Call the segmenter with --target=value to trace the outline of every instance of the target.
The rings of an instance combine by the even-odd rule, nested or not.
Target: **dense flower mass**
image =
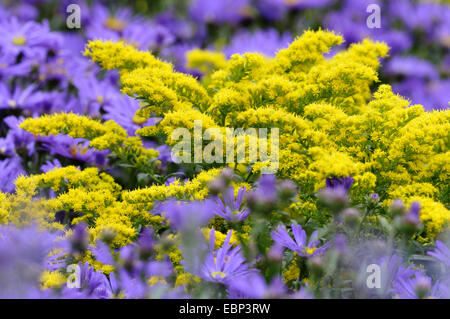
[[[101,2],[77,1],[81,28],[70,29],[66,23],[68,2],[48,1],[5,2],[0,5],[0,287],[0,298],[450,298],[450,81],[450,9],[448,1],[358,1],[348,0],[300,1],[238,0],[146,1],[114,6]],[[380,7],[381,28],[368,28],[368,5]],[[367,276],[372,270],[382,272],[372,287]]]

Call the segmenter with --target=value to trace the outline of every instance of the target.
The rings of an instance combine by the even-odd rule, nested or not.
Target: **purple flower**
[[[55,50],[59,48],[61,44],[61,38],[56,34],[50,32],[49,24],[46,20],[41,24],[31,21],[23,23],[15,17],[13,17],[7,21],[0,22],[0,45],[5,54],[9,55],[18,56],[21,52],[28,58],[39,59],[37,60],[42,61],[48,50]]]
[[[156,22],[147,20],[140,16],[134,15],[132,11],[128,8],[120,8],[113,15],[107,8],[100,4],[95,4],[92,9],[95,13],[95,17],[87,27],[87,37],[90,39],[100,39],[116,41],[123,41],[142,50],[158,50],[175,42],[175,37],[167,27]]]
[[[447,299],[450,297],[449,292],[446,286],[438,281],[436,281],[433,285],[431,277],[425,276],[422,272],[416,272],[413,277],[397,278],[394,282],[393,291],[397,298],[404,299],[421,299],[425,298],[440,299]]]
[[[353,177],[348,176],[350,177],[335,178],[337,177],[327,178],[326,181],[326,187],[330,189],[341,189],[345,191],[346,192],[348,192],[352,185],[354,181]]]
[[[106,80],[99,81],[96,77],[93,76],[89,77],[73,78],[73,83],[78,90],[79,94],[79,101],[81,110],[77,111],[83,114],[87,114],[94,117],[100,116],[100,110],[108,105],[112,105],[118,102],[123,96],[118,92],[116,87]]]
[[[79,288],[76,287],[70,288],[67,286],[64,287],[60,297],[70,299],[86,299],[90,298],[95,299],[103,299],[110,298],[117,290],[117,286],[114,273],[110,274],[110,280],[100,271],[95,271],[93,267],[89,266],[88,261],[83,264],[80,262],[78,266],[80,270],[79,276],[80,284]]]
[[[8,78],[16,76],[20,77],[25,76],[31,73],[33,65],[33,61],[29,59],[24,59],[18,63],[16,57],[11,55],[0,54],[0,74],[3,77]]]
[[[97,241],[95,247],[90,247],[89,249],[93,254],[94,255],[96,260],[106,265],[114,265],[115,263],[110,247],[102,241]]]
[[[278,20],[285,16],[286,12],[287,14],[288,9],[285,4],[286,4],[286,0],[260,0],[255,3],[255,6],[263,17],[268,20]]]
[[[229,242],[233,231],[229,231],[221,248],[214,250],[215,244],[215,230],[211,229],[209,240],[209,251],[198,275],[205,280],[217,283],[229,284],[232,280],[238,280],[237,278],[250,274],[252,271],[245,262],[245,260],[240,251],[240,246],[232,247],[233,245]]]
[[[186,68],[186,61],[187,63],[186,54],[187,52],[194,49],[198,47],[198,45],[190,43],[184,42],[179,42],[161,49],[160,56],[164,59],[171,62],[175,65],[176,70],[180,72],[189,73],[193,74],[195,77],[201,75],[197,72]]]
[[[379,202],[380,198],[378,194],[376,193],[372,193],[371,195],[370,193],[370,198],[372,202],[376,203]]]
[[[378,34],[377,33],[372,36],[373,39],[377,41],[384,42],[390,47],[390,54],[394,55],[399,53],[404,52],[410,49],[413,43],[412,38],[413,37],[406,32],[397,30],[386,30],[384,33]]]
[[[284,225],[279,225],[275,230],[271,232],[271,236],[273,240],[284,247],[286,247],[297,253],[299,255],[305,257],[309,257],[319,255],[323,253],[328,247],[328,243],[318,248],[320,242],[318,239],[318,232],[317,230],[313,232],[308,242],[306,232],[302,229],[301,225],[292,224],[291,226],[292,230],[295,240],[293,240],[287,231]]]
[[[134,136],[136,131],[137,130],[145,126],[150,126],[155,124],[158,119],[154,118],[148,119],[142,118],[136,115],[136,113],[140,107],[139,101],[135,99],[125,95],[120,98],[115,99],[114,103],[110,103],[104,106],[105,114],[103,115],[104,119],[109,120],[113,120],[124,128],[130,136]]]
[[[53,270],[58,268],[64,264],[63,253],[51,256],[48,255],[53,249],[66,248],[66,242],[60,238],[58,233],[40,232],[36,226],[32,226],[24,228],[18,228],[14,226],[0,226],[0,298],[32,298],[51,297],[48,293],[40,293],[39,280],[41,273],[45,270]]]
[[[30,85],[25,88],[23,88],[17,84],[12,91],[6,84],[0,83],[0,109],[25,109],[29,111],[33,111],[34,106],[38,103],[42,101],[43,95],[36,91],[36,85]]]
[[[53,155],[58,155],[78,161],[95,164],[100,167],[102,167],[106,165],[108,161],[105,157],[109,154],[109,150],[100,151],[90,148],[90,142],[84,139],[80,138],[74,138],[60,134],[55,136],[43,137],[39,137],[43,143],[43,147],[47,150]]]
[[[276,176],[268,174],[264,174],[259,178],[256,189],[255,189],[250,193],[252,200],[256,200],[263,203],[275,203],[277,199],[276,192]]]
[[[19,125],[25,118],[21,116],[18,118],[14,116],[9,116],[3,119],[4,123],[8,125],[9,129],[6,139],[9,139],[14,147],[14,150],[8,150],[11,152],[13,151],[17,155],[20,151],[24,151],[29,157],[34,153],[35,149],[35,140],[34,136],[30,133],[26,131],[19,128]]]
[[[156,244],[156,241],[153,236],[153,230],[150,228],[145,228],[141,233],[139,238],[137,242],[141,260],[142,259],[147,259],[153,253],[155,244]]]
[[[228,23],[235,24],[246,18],[251,14],[249,10],[250,4],[248,0],[219,0],[215,1],[205,0],[192,0],[190,4],[189,12],[193,20],[198,23],[214,23],[218,24],[223,23]]]
[[[263,54],[269,57],[273,57],[277,52],[280,49],[288,46],[293,39],[289,33],[285,33],[280,35],[278,31],[274,29],[270,29],[266,30],[259,30],[253,33],[246,31],[242,31],[233,36],[229,45],[224,49],[224,53],[229,57],[234,53],[242,54],[248,52],[254,52]]]
[[[278,277],[273,278],[271,282],[268,284],[262,275],[258,273],[254,272],[247,276],[237,278],[232,281],[231,280],[228,298],[234,299],[239,298],[266,299],[265,298],[273,299],[285,297],[287,293],[287,289],[284,285],[282,279]]]
[[[14,183],[15,179],[21,175],[27,175],[22,165],[22,161],[20,157],[14,156],[15,157],[5,159],[0,161],[0,180],[4,181],[0,184],[0,190],[4,192],[8,192],[10,193],[14,192],[15,188],[15,184]]]
[[[176,38],[181,39],[191,39],[195,34],[195,26],[188,20],[177,17],[175,13],[169,9],[158,14],[155,19],[158,24],[167,28]]]
[[[162,203],[156,208],[156,212],[163,215],[165,217],[170,221],[170,225],[175,231],[179,231],[196,229],[201,226],[206,224],[213,216],[215,207],[215,203],[211,200],[182,202],[174,200],[169,200]]]
[[[413,56],[409,56],[405,57],[396,56],[389,60],[385,68],[385,73],[393,75],[401,75],[411,77],[415,77],[431,79],[435,79],[439,77],[439,73],[435,66],[430,62],[426,60],[420,59]]]
[[[222,200],[218,196],[215,200],[217,207],[215,210],[215,213],[220,216],[227,220],[232,221],[241,221],[247,218],[250,213],[250,211],[245,204],[243,207],[243,201],[246,189],[242,186],[239,190],[236,199],[234,193],[234,187],[231,186],[222,193]]]
[[[319,8],[332,5],[337,1],[335,0],[288,0],[290,1],[285,1],[285,5],[289,7],[289,8],[298,9]]]
[[[428,252],[428,255],[430,255],[434,257],[445,264],[448,267],[450,267],[450,249],[442,242],[438,240],[436,240],[436,244],[435,242],[436,247],[434,251]]]
[[[420,223],[420,219],[419,215],[420,209],[420,203],[416,202],[413,202],[411,205],[409,212],[407,213],[405,217],[408,222],[416,224]]]

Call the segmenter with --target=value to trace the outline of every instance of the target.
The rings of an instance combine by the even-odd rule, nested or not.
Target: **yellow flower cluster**
[[[61,113],[59,114],[44,115],[39,118],[29,118],[19,125],[21,128],[35,135],[50,135],[65,134],[74,138],[83,138],[90,141],[90,146],[100,150],[110,150],[120,158],[135,165],[138,168],[147,170],[147,169],[159,154],[156,150],[144,148],[140,137],[130,137],[123,128],[112,120],[102,123],[93,119],[71,113]]]
[[[256,53],[236,54],[226,61],[221,54],[198,50],[188,53],[188,66],[205,72],[203,79],[198,81],[189,76],[174,72],[172,66],[155,59],[147,52],[140,52],[121,43],[93,41],[88,46],[87,54],[106,68],[120,69],[123,91],[145,102],[138,115],[146,117],[157,115],[164,118],[155,126],[141,129],[138,133],[143,136],[158,135],[166,136],[169,145],[173,145],[170,134],[179,127],[192,129],[195,120],[201,120],[205,129],[214,126],[220,128],[280,128],[279,177],[294,179],[306,194],[322,188],[327,177],[342,177],[351,175],[356,181],[351,191],[357,200],[370,192],[379,192],[387,205],[396,196],[408,201],[414,197],[423,204],[422,219],[427,225],[428,235],[433,236],[450,220],[449,206],[450,134],[450,111],[425,112],[422,106],[415,105],[395,94],[388,85],[380,85],[372,96],[371,88],[378,79],[379,58],[387,56],[388,46],[367,39],[331,57],[324,56],[332,47],[343,42],[342,37],[329,31],[307,31],[287,48],[282,50],[272,59]],[[261,167],[261,163],[255,163],[252,167],[255,174]],[[143,196],[155,197],[145,190]]]
[[[83,221],[89,225],[91,242],[94,243],[106,233],[114,233],[113,247],[120,247],[132,242],[137,235],[137,226],[151,225],[158,228],[162,221],[162,217],[150,213],[154,202],[172,197],[183,199],[203,198],[207,196],[207,186],[209,181],[213,179],[221,172],[217,169],[202,172],[195,178],[184,184],[177,181],[167,186],[163,185],[152,186],[131,191],[123,190],[108,173],[99,172],[97,168],[88,168],[81,170],[73,166],[69,166],[61,168],[56,168],[44,174],[18,177],[16,181],[16,192],[10,195],[0,193],[0,223],[12,223],[18,225],[27,225],[34,222],[45,228],[63,230],[63,225],[55,221],[55,213],[60,212],[70,215],[70,221],[73,225]],[[49,190],[53,191],[55,196],[51,198],[42,195],[48,194]]]

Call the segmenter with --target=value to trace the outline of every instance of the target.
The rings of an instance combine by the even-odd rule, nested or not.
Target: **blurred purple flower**
[[[223,244],[221,248],[215,250],[215,230],[211,228],[209,240],[209,251],[201,268],[201,270],[196,274],[205,280],[218,283],[229,284],[233,281],[239,280],[240,277],[248,275],[253,272],[245,262],[245,260],[240,251],[240,246],[232,247],[233,246],[230,242],[232,231],[228,232]]]
[[[22,161],[20,157],[14,156],[15,157],[5,159],[0,161],[0,180],[4,181],[0,186],[0,190],[4,192],[8,192],[10,193],[14,192],[15,188],[14,180],[21,175],[27,175],[22,165]]]
[[[58,155],[78,161],[95,164],[97,166],[101,167],[106,166],[109,160],[105,157],[109,154],[109,150],[99,151],[89,147],[90,141],[80,138],[73,138],[66,135],[59,134],[55,136],[40,137],[40,140],[44,143],[41,145],[53,155]]]
[[[156,118],[147,119],[136,116],[136,112],[139,110],[140,106],[139,101],[131,97],[125,95],[116,99],[114,103],[110,103],[104,107],[105,113],[103,116],[105,120],[113,120],[124,128],[130,136],[134,136],[136,131],[137,130],[145,126],[149,126],[154,125],[157,120]]]
[[[39,231],[37,226],[31,226],[24,228],[18,228],[14,226],[0,226],[0,298],[46,298],[50,297],[50,293],[40,292],[39,281],[41,273],[46,269],[53,270],[64,264],[63,253],[52,256],[48,254],[54,249],[63,249],[67,248],[66,243],[57,233],[53,233]]]
[[[329,245],[328,243],[319,247],[320,242],[318,239],[318,232],[317,230],[313,232],[308,242],[306,232],[302,229],[301,225],[292,224],[291,226],[292,230],[295,240],[293,240],[287,231],[284,225],[279,225],[275,230],[271,232],[271,236],[273,240],[284,247],[288,248],[303,257],[309,257],[319,255],[323,253],[327,249]]]
[[[287,289],[284,285],[282,279],[278,277],[273,278],[271,282],[268,284],[262,275],[258,273],[254,272],[247,276],[241,277],[234,280],[230,282],[230,286],[228,298],[234,299],[239,298],[264,299],[268,298],[271,299],[285,298],[287,295]]]
[[[263,54],[269,57],[273,57],[279,50],[288,46],[293,39],[291,35],[287,32],[281,35],[280,35],[278,31],[274,29],[268,29],[266,30],[258,30],[255,32],[251,33],[247,31],[240,31],[233,36],[229,45],[224,48],[223,52],[229,57],[233,54],[237,53],[239,54],[243,54],[247,52],[255,52]]]
[[[436,247],[435,250],[427,253],[429,255],[434,257],[445,264],[448,267],[450,267],[450,249],[442,242],[438,240],[437,239],[435,243]]]
[[[193,20],[198,23],[229,23],[234,24],[239,22],[246,18],[248,18],[251,13],[249,10],[251,7],[249,0],[219,0],[215,1],[205,0],[194,0],[190,2],[189,12]]]
[[[234,191],[234,187],[231,186],[222,193],[222,199],[219,197],[215,198],[216,206],[215,213],[220,216],[227,220],[232,221],[242,221],[246,219],[250,213],[250,211],[245,204],[243,207],[243,201],[246,189],[242,186],[238,191],[237,197],[235,199]]]
[[[169,200],[162,203],[156,208],[156,213],[161,214],[169,220],[171,226],[175,231],[192,230],[204,225],[213,217],[215,207],[215,203],[211,200],[197,201],[182,202],[174,200]]]
[[[15,17],[13,17],[8,20],[0,22],[0,46],[5,54],[16,56],[22,53],[28,58],[36,58],[41,61],[49,50],[55,50],[59,48],[61,44],[61,39],[57,34],[50,31],[49,23],[45,21],[41,24],[33,21],[29,21],[24,24]]]
[[[349,176],[350,177],[344,177],[338,178],[334,177],[326,179],[326,186],[327,188],[336,190],[337,189],[341,189],[345,191],[346,192],[348,192],[353,184],[354,180],[353,178]]]

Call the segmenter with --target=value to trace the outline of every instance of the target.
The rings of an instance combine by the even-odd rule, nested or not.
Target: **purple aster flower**
[[[419,272],[412,277],[397,279],[394,283],[393,287],[393,291],[396,296],[401,299],[421,299],[425,298],[440,299],[446,299],[450,297],[447,287],[438,281],[433,284],[431,278],[427,276],[423,275],[423,273]]]
[[[251,194],[251,198],[266,203],[275,203],[277,199],[276,194],[276,176],[269,174],[263,174],[259,179],[257,183],[257,187],[249,194],[249,199]]]
[[[436,68],[433,64],[426,60],[420,59],[413,56],[409,56],[405,57],[396,56],[389,60],[385,69],[387,74],[396,75],[401,75],[411,77],[418,77],[422,78],[435,79],[439,77],[439,74]]]
[[[154,238],[154,233],[152,229],[150,228],[145,228],[141,233],[139,238],[137,242],[138,246],[139,254],[141,259],[147,259],[154,252],[156,241]]]
[[[90,247],[89,249],[93,254],[95,257],[95,259],[103,264],[108,265],[114,265],[115,261],[113,255],[112,255],[110,247],[102,241],[97,241],[94,247]]]
[[[92,26],[89,30],[88,37],[94,39],[101,39],[115,41],[122,41],[141,50],[158,50],[173,43],[175,40],[175,36],[164,26],[147,21],[135,22],[128,23],[124,29],[120,32],[114,32],[110,30],[102,28],[103,29],[96,29]]]
[[[189,12],[193,20],[198,23],[214,23],[218,24],[223,23],[229,23],[234,24],[239,22],[251,15],[249,0],[219,0],[215,1],[203,0],[194,0],[190,2]]]
[[[18,63],[16,57],[12,55],[2,54],[0,56],[0,74],[2,77],[9,78],[14,76],[21,77],[25,76],[31,73],[34,64],[31,59],[24,59]]]
[[[137,116],[136,113],[140,107],[139,101],[131,97],[125,95],[120,98],[117,98],[114,103],[110,103],[104,107],[105,113],[102,117],[106,120],[113,120],[124,128],[130,136],[134,136],[136,131],[137,130],[145,126],[150,126],[155,124],[155,122],[159,119],[155,118],[147,119]]]
[[[278,31],[274,29],[268,29],[266,30],[259,30],[253,33],[246,31],[242,31],[234,35],[229,45],[224,49],[224,53],[229,57],[234,53],[242,54],[248,52],[260,53],[272,58],[278,51],[280,49],[287,47],[293,39],[289,33],[285,33],[280,35]]]
[[[41,137],[40,138],[43,143],[43,148],[47,150],[53,155],[59,155],[71,159],[78,161],[95,164],[97,166],[101,167],[105,166],[108,162],[106,157],[109,153],[109,150],[99,151],[89,147],[90,142],[84,139],[80,138],[73,138],[66,135],[59,134],[55,136]]]
[[[349,201],[348,192],[352,185],[355,180],[351,177],[339,178],[333,177],[326,179],[326,187],[320,190],[317,194],[318,198],[325,204],[328,206],[336,213],[338,212],[347,205]]]
[[[216,250],[215,249],[215,230],[211,228],[209,240],[209,252],[206,257],[206,258],[201,267],[201,270],[196,274],[205,280],[217,283],[228,284],[235,280],[239,280],[240,277],[248,275],[253,272],[245,262],[245,260],[240,251],[240,247],[239,245],[233,248],[230,242],[232,231],[228,232],[222,247]]]
[[[409,98],[414,103],[423,105],[426,111],[430,111],[442,109],[447,109],[448,107],[450,84],[450,80],[438,80],[429,82],[413,76],[408,78],[401,82],[392,84],[393,91]]]
[[[373,38],[383,33],[385,28],[388,26],[387,15],[381,15],[381,28],[377,28],[369,29],[366,24],[367,15],[366,8],[371,4],[378,4],[383,12],[384,7],[382,1],[368,0],[344,0],[341,9],[337,11],[331,11],[324,19],[324,27],[328,28],[337,32],[341,33],[344,37],[347,43],[358,42],[367,37]]]
[[[38,8],[34,5],[29,3],[12,3],[14,4],[9,3],[8,10],[9,10],[10,16],[14,16],[18,18],[21,22],[26,22],[31,20],[35,20],[39,17],[39,12]]]
[[[8,134],[6,138],[11,140],[14,145],[14,150],[16,154],[21,152],[25,152],[29,157],[33,154],[35,150],[35,140],[34,136],[30,133],[20,128],[19,127],[20,123],[26,118],[22,117],[9,116],[3,119],[4,122],[9,128]]]
[[[172,152],[171,148],[167,145],[165,144],[157,146],[156,145],[150,146],[149,146],[144,141],[144,146],[147,148],[152,148],[158,151],[159,155],[158,154],[158,159],[161,163],[157,168],[163,172],[165,172],[167,168],[167,164],[173,162],[172,156]]]
[[[80,284],[79,288],[75,287],[71,288],[67,286],[64,287],[60,297],[67,299],[104,299],[112,297],[117,290],[117,287],[114,273],[110,274],[110,280],[100,271],[95,271],[93,267],[89,266],[88,261],[83,264],[80,262],[78,266],[80,270],[79,276]]]
[[[340,257],[345,258],[349,257],[351,252],[350,248],[348,246],[347,240],[346,236],[340,233],[336,235],[333,241],[333,246],[334,250],[338,253]]]
[[[80,224],[76,224],[73,228],[73,232],[70,238],[71,250],[76,253],[82,253],[87,249],[89,244],[88,233],[88,226],[84,223],[78,223]]]
[[[419,215],[420,209],[420,203],[416,202],[413,202],[411,205],[409,212],[405,215],[407,221],[411,223],[417,224],[420,223],[420,219]]]
[[[0,287],[0,298],[34,298],[49,297],[49,293],[41,294],[39,281],[41,273],[46,269],[53,270],[59,267],[63,261],[59,260],[62,254],[49,257],[49,253],[54,249],[65,248],[65,241],[61,239],[60,234],[39,231],[36,226],[32,226],[24,228],[18,228],[14,226],[0,226]]]
[[[50,82],[52,83],[57,83],[57,87],[65,91],[68,89],[68,86],[71,79],[71,73],[69,68],[75,60],[71,62],[67,62],[72,59],[73,59],[74,55],[81,55],[80,51],[75,54],[67,50],[60,50],[57,54],[36,65],[37,75],[37,79],[42,86]]]
[[[57,113],[63,111],[66,105],[67,101],[67,96],[66,92],[62,92],[54,90],[55,91],[38,91],[36,94],[36,99],[37,101],[33,107],[29,112],[26,111],[23,113],[35,115],[46,113]]]
[[[15,145],[14,143],[12,134],[8,134],[5,138],[0,138],[0,155],[2,158],[5,157],[11,157],[15,155],[16,155],[15,150]]]
[[[291,299],[313,299],[313,298],[310,293],[309,293],[307,288],[308,286],[307,284],[306,287],[302,286],[299,290],[292,294],[290,296]]]
[[[327,178],[326,181],[326,187],[330,189],[342,189],[346,191],[344,192],[348,192],[352,185],[354,181],[353,177],[348,176],[350,177],[335,178],[337,177]]]
[[[286,0],[286,5],[291,8],[300,9],[321,8],[332,5],[337,1],[335,0],[288,0],[287,2]]]
[[[145,298],[149,289],[148,284],[140,278],[130,273],[124,269],[120,269],[117,273],[119,280],[118,285],[125,298],[134,299],[141,299]]]
[[[199,77],[201,75],[197,72],[186,68],[186,53],[189,51],[198,47],[198,45],[190,43],[183,42],[179,42],[161,49],[160,55],[162,58],[173,63],[177,71],[191,74]]]
[[[215,203],[211,200],[182,202],[174,200],[169,200],[162,203],[156,208],[157,212],[165,217],[170,221],[170,225],[175,231],[179,231],[196,229],[201,226],[206,224],[213,216],[215,207]]]
[[[116,41],[123,41],[142,50],[158,50],[174,42],[176,38],[168,28],[153,21],[146,20],[142,17],[134,14],[129,8],[120,8],[113,13],[107,8],[100,4],[95,4],[92,9],[92,12],[95,12],[95,17],[87,27],[87,37],[90,39],[100,39]]]
[[[45,173],[51,171],[56,168],[61,168],[62,166],[58,159],[53,159],[52,161],[50,160],[46,161],[46,163],[41,166],[41,171]]]
[[[42,95],[36,91],[36,85],[30,85],[25,88],[23,88],[17,84],[12,91],[6,84],[0,83],[0,109],[25,109],[29,111],[33,111],[34,106],[38,103],[42,101]]]
[[[31,21],[23,23],[13,16],[12,18],[0,24],[0,46],[5,53],[16,56],[22,53],[27,57],[32,58],[38,58],[40,61],[44,57],[48,50],[55,50],[59,48],[61,44],[61,39],[57,34],[50,32],[49,24],[46,20],[41,24]]]
[[[399,53],[404,52],[410,49],[413,43],[412,36],[406,32],[397,30],[387,30],[383,33],[379,34],[377,33],[372,36],[373,39],[377,41],[384,42],[389,46],[391,56]]]
[[[195,28],[193,24],[189,21],[181,18],[178,18],[174,12],[169,10],[167,10],[160,13],[155,17],[156,23],[167,28],[176,38],[181,39],[190,39],[195,36]]]
[[[109,81],[100,81],[93,76],[88,78],[84,77],[76,78],[73,79],[73,83],[78,90],[79,94],[79,101],[81,104],[81,110],[82,114],[87,114],[94,117],[100,116],[100,110],[108,105],[112,105],[118,102],[122,99],[122,95],[118,92],[116,87],[112,85]]]
[[[442,242],[438,240],[436,240],[436,244],[435,242],[436,247],[434,251],[428,252],[427,254],[432,256],[442,262],[448,267],[450,267],[450,249]]]
[[[400,0],[398,1],[390,2],[389,10],[391,18],[397,18],[410,30],[420,29],[431,35],[431,34],[436,23],[440,20],[441,12],[444,8],[436,3],[422,3],[420,2],[416,3],[406,0]]]
[[[14,192],[15,188],[14,180],[21,175],[25,175],[26,173],[22,165],[22,161],[20,157],[14,156],[15,157],[5,159],[0,161],[0,180],[4,181],[0,184],[0,190],[4,192],[8,192],[10,193]]]
[[[276,299],[286,297],[287,289],[283,283],[282,279],[278,277],[273,278],[271,282],[268,284],[262,275],[258,273],[254,272],[247,276],[242,277],[234,279],[230,282],[230,286],[228,298],[234,299],[239,298],[264,299]]]
[[[250,212],[246,205],[243,205],[243,201],[246,189],[242,186],[238,191],[237,197],[235,199],[234,191],[234,187],[231,186],[222,193],[222,199],[218,197],[215,200],[217,207],[215,210],[215,213],[220,216],[227,220],[232,221],[242,221],[247,218]]]
[[[91,30],[102,31],[105,35],[108,31],[113,34],[122,32],[126,28],[129,23],[134,21],[137,22],[142,21],[142,18],[135,16],[130,8],[120,8],[114,12],[102,4],[97,3],[92,6],[91,11],[95,15],[92,20],[88,26],[87,34],[89,38],[100,38],[91,32],[94,32]]]
[[[284,4],[286,4],[286,0],[260,0],[255,3],[255,6],[263,17],[268,20],[278,20],[285,16],[288,10],[287,6]]]
[[[301,225],[292,224],[291,226],[292,230],[295,240],[293,240],[287,231],[284,225],[279,225],[275,230],[271,232],[271,236],[273,240],[284,247],[286,247],[297,253],[299,255],[303,257],[309,257],[319,255],[323,253],[328,247],[328,243],[319,247],[320,242],[318,239],[318,232],[317,230],[313,232],[308,242],[306,232],[302,229]]]

